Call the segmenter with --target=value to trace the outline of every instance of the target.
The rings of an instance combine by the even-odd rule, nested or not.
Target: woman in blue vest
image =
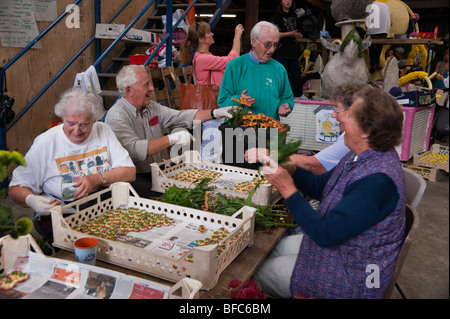
[[[278,166],[269,156],[262,159],[266,162],[263,170],[267,180],[277,188],[285,199],[285,204],[303,230],[304,234],[284,237],[253,277],[270,296],[286,298],[298,296],[318,298],[382,298],[392,275],[397,255],[405,235],[405,181],[399,156],[394,148],[402,141],[403,114],[397,102],[385,91],[367,86],[346,85],[336,88],[333,98],[336,107],[332,117],[336,117],[345,133],[345,143],[351,151],[343,157],[333,170],[321,175],[315,175],[309,171],[293,165]],[[322,202],[316,212],[301,194],[307,195]]]

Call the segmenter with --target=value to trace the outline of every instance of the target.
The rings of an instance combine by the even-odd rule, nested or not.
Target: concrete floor
[[[427,187],[417,210],[419,217],[419,226],[412,240],[412,244],[397,282],[408,299],[449,299],[449,174],[436,182],[427,181]],[[392,299],[402,298],[395,289],[392,295]]]
[[[419,226],[417,232],[412,240],[412,244],[399,277],[398,283],[408,299],[449,299],[449,174],[436,182],[427,181],[427,186],[422,199],[417,209],[419,216]],[[16,205],[7,197],[3,205],[12,207],[16,219],[22,216],[32,216],[31,210],[22,208]],[[401,295],[394,289],[391,299],[401,299]]]

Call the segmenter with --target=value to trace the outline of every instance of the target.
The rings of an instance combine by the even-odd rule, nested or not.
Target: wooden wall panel
[[[13,110],[18,114],[72,58],[88,41],[95,34],[94,11],[94,0],[85,0],[80,3],[80,28],[68,29],[64,19],[41,40],[42,49],[31,49],[6,71],[8,95],[15,99]],[[36,136],[45,131],[50,124],[60,119],[54,117],[53,110],[54,106],[58,99],[60,94],[73,85],[76,74],[84,71],[95,62],[95,48],[93,44],[77,59],[61,77],[57,80],[16,124],[7,132],[7,150],[16,150],[23,154],[27,152]],[[120,16],[113,22],[128,24],[149,1],[145,0],[134,0]],[[125,2],[124,0],[109,0],[102,3],[102,22],[109,20]],[[21,49],[0,46],[0,64],[4,65],[14,57]],[[58,16],[65,11],[67,5],[74,2],[70,0],[57,0]],[[36,22],[40,33],[49,26],[51,22]],[[106,47],[113,41],[102,41]],[[134,26],[139,28],[142,24],[143,19]],[[102,64],[106,65],[107,61]]]

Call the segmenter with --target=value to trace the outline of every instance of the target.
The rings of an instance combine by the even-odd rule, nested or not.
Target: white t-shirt
[[[37,137],[25,156],[26,166],[20,166],[15,169],[9,186],[21,186],[29,188],[36,194],[40,194],[66,201],[72,199],[76,191],[73,185],[86,175],[100,173],[118,167],[135,167],[128,153],[122,146],[109,126],[101,122],[95,122],[91,134],[83,144],[74,144],[67,137],[63,131],[63,124],[50,129]]]
[[[391,24],[391,16],[390,18],[391,12],[389,6],[381,2],[375,1],[366,7],[366,11],[368,14],[366,18],[367,34],[388,34],[390,30]]]
[[[344,132],[335,143],[319,152],[315,156],[328,172],[335,167],[344,155],[346,155],[350,150],[345,144],[344,136],[345,132]]]

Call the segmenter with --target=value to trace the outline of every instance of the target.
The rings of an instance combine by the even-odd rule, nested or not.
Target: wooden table
[[[254,238],[254,244],[250,247],[246,247],[222,273],[219,278],[218,282],[214,288],[210,290],[202,290],[200,294],[200,299],[228,299],[230,293],[226,288],[229,282],[234,279],[238,279],[242,281],[249,279],[286,232],[286,228],[273,228],[273,229],[262,231],[255,231]],[[97,259],[96,266],[121,272],[125,274],[134,276],[166,285],[172,286],[174,283],[146,274],[101,261]],[[75,256],[73,252],[64,250],[60,250],[53,257],[71,261],[75,261]]]

